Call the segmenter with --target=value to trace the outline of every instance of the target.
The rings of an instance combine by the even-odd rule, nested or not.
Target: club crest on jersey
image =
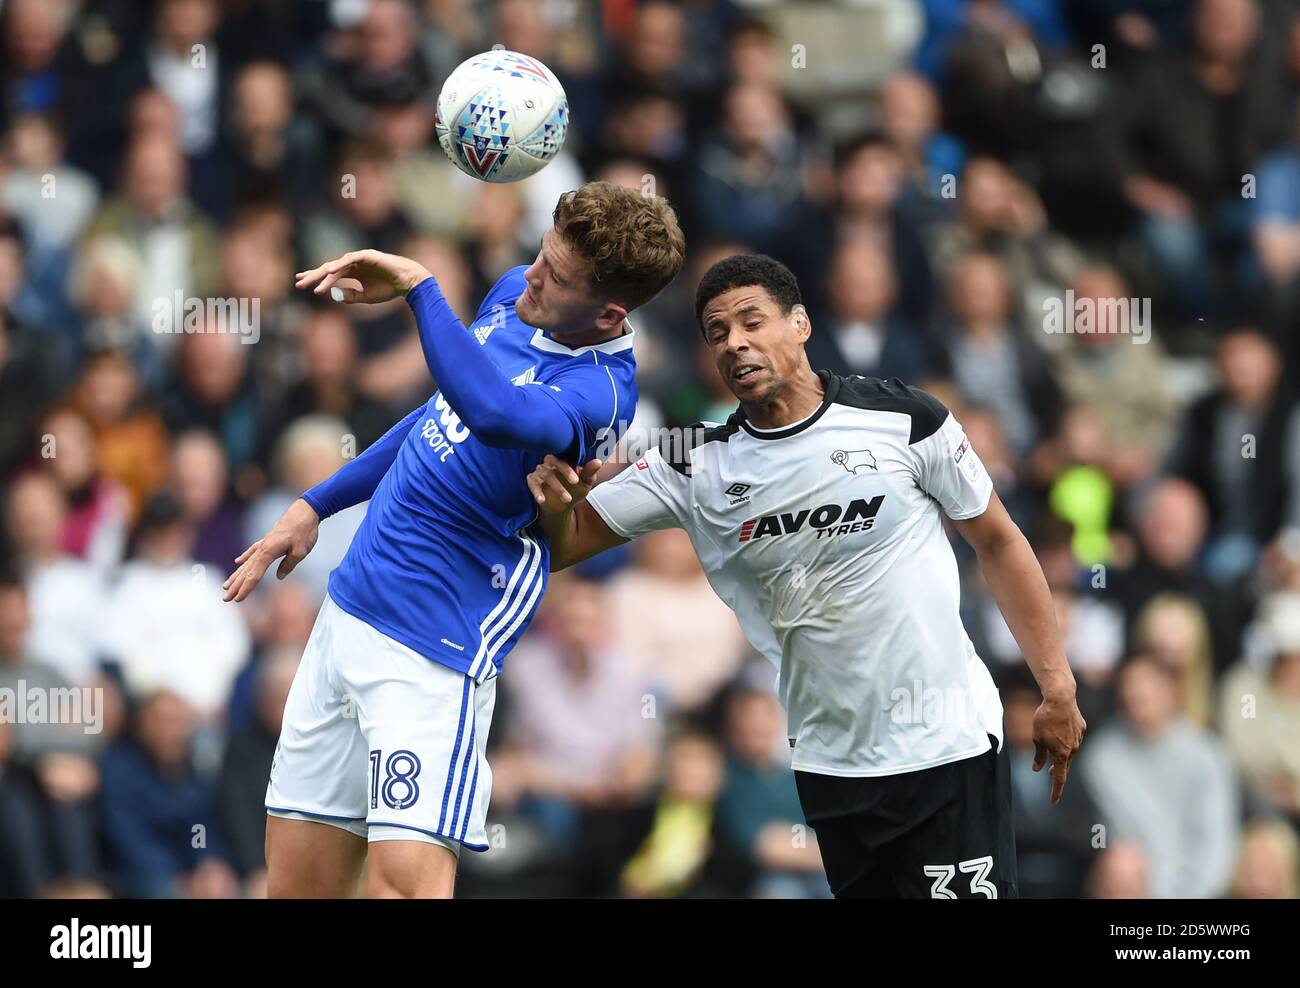
[[[857,475],[860,470],[867,470],[878,471],[877,462],[872,452],[868,449],[860,450],[835,450],[830,457],[832,462],[842,466],[851,474]]]
[[[816,533],[816,540],[866,531],[872,528],[885,498],[883,494],[868,500],[861,498],[854,499],[846,506],[834,503],[827,504],[811,509],[760,516],[747,520],[741,525],[738,541],[742,543],[758,541],[763,538],[794,534],[806,529]]]

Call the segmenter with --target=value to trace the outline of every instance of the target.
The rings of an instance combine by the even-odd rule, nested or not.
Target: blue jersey
[[[489,445],[466,428],[440,388],[413,419],[392,464],[374,492],[366,516],[341,564],[330,574],[329,593],[340,607],[424,656],[482,681],[499,673],[504,659],[527,627],[545,590],[549,569],[549,546],[532,528],[537,508],[525,479],[545,452]],[[519,387],[546,388],[574,426],[579,440],[568,450],[551,450],[581,465],[613,436],[620,436],[634,414],[637,398],[632,332],[598,344],[572,349],[518,319],[513,303],[526,289],[521,266],[506,273],[488,294],[469,330],[487,358]],[[458,323],[450,332],[466,332]]]

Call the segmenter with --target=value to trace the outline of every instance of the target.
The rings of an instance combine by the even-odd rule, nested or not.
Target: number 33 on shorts
[[[957,899],[958,895],[948,886],[958,871],[969,876],[970,892],[972,896],[981,895],[993,899],[998,897],[996,885],[988,881],[987,877],[993,867],[993,856],[987,855],[958,863],[955,869],[953,865],[924,865],[923,870],[925,875],[934,879],[930,890],[932,899]]]

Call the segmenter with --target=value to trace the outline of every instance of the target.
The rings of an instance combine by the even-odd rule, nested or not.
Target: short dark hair
[[[738,287],[758,286],[766,289],[785,315],[796,305],[801,304],[801,295],[797,280],[788,267],[770,256],[763,254],[741,254],[726,258],[716,263],[705,272],[696,291],[695,308],[697,323],[703,334],[702,313],[709,302],[719,295]]]

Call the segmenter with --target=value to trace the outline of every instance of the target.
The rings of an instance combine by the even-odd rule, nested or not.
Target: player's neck
[[[777,394],[765,401],[757,403],[742,402],[742,408],[749,423],[759,429],[778,429],[798,422],[813,414],[824,399],[825,390],[821,379],[809,367],[805,367]]]
[[[604,332],[594,328],[570,333],[552,332],[548,334],[558,342],[570,347],[575,348],[602,343],[623,335],[627,330],[626,320],[622,320],[614,329]]]

